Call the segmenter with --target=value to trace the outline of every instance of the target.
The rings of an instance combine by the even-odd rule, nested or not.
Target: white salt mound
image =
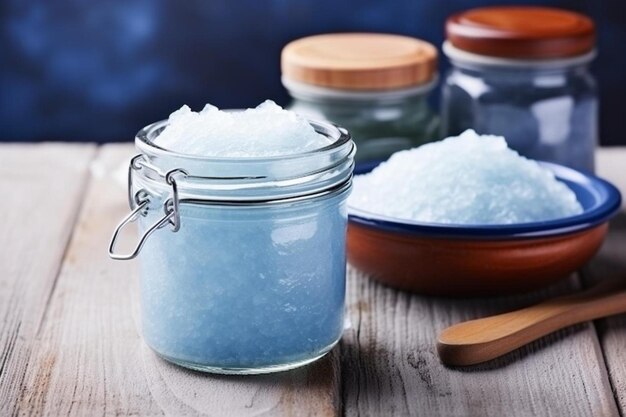
[[[470,129],[458,136],[393,154],[388,161],[383,163],[369,173],[355,177],[353,192],[349,200],[349,205],[355,208],[385,216],[421,222],[453,224],[508,224],[540,221],[565,217],[580,214],[583,210],[574,193],[564,184],[556,179],[551,171],[509,149],[503,137],[487,135],[482,136]]]
[[[208,103],[201,112],[195,112],[185,105],[170,115],[168,125],[155,140],[156,144],[166,149],[180,153],[193,155],[213,157],[268,157],[301,153],[328,146],[331,142],[328,138],[317,133],[311,125],[302,117],[290,111],[285,110],[269,99],[255,108],[242,111],[230,112],[222,111]]]

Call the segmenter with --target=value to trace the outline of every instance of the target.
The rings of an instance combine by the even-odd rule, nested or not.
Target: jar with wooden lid
[[[410,148],[436,139],[439,132],[438,119],[430,109],[427,98],[437,81],[437,50],[433,45],[418,39],[399,35],[364,33],[343,33],[318,35],[299,39],[286,45],[281,53],[282,83],[293,98],[290,109],[309,118],[326,120],[347,127],[358,147],[356,161],[380,160],[399,150]]]
[[[598,132],[598,102],[595,81],[589,70],[589,65],[595,55],[595,34],[593,22],[584,15],[554,8],[522,6],[505,6],[474,9],[451,16],[446,23],[447,39],[443,46],[444,54],[450,59],[452,67],[445,77],[442,87],[442,134],[447,136],[459,134],[466,129],[471,128],[482,134],[495,134],[505,136],[510,147],[530,158],[555,162],[582,170],[593,171]]]

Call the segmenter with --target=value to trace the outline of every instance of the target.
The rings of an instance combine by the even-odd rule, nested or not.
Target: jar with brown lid
[[[446,23],[447,40],[444,44],[443,51],[451,61],[452,67],[445,77],[442,87],[442,134],[447,136],[459,134],[466,129],[471,128],[482,134],[495,134],[505,136],[510,146],[527,157],[555,162],[583,170],[594,171],[594,149],[597,143],[598,105],[595,81],[589,70],[589,64],[595,56],[595,35],[593,22],[584,15],[554,8],[522,6],[503,6],[474,9],[451,16]]]
[[[293,98],[290,109],[309,118],[327,120],[345,127],[350,131],[358,149],[356,159],[360,161],[385,159],[394,152],[434,140],[438,134],[438,119],[427,104],[428,94],[436,84],[437,50],[433,45],[415,38],[388,34],[357,33],[319,35],[299,39],[286,45],[281,53],[282,83]]]

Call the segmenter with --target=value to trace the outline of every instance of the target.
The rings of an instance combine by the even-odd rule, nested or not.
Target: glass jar
[[[285,46],[282,55],[283,84],[293,99],[289,109],[308,117],[331,121],[345,127],[350,131],[358,149],[356,161],[381,160],[400,150],[414,147],[436,139],[439,133],[438,119],[428,105],[428,95],[437,83],[436,67],[437,51],[430,43],[404,36],[381,34],[347,34],[318,35],[300,39]]]
[[[429,92],[437,85],[435,81],[416,88],[379,92],[361,92],[341,91],[312,86],[283,79],[283,84],[294,99],[288,109],[307,117],[331,121],[349,129],[358,145],[358,151],[356,157],[357,161],[381,160],[400,150],[412,148],[431,141],[436,138],[439,133],[438,119],[431,110],[427,101]]]
[[[323,122],[311,122],[316,131],[332,139],[332,144],[319,150],[288,156],[264,158],[211,158],[179,154],[161,148],[153,142],[168,123],[164,121],[149,125],[138,133],[135,142],[140,154],[131,160],[129,171],[129,196],[132,212],[120,224],[113,237],[109,251],[114,259],[131,259],[140,252],[141,298],[143,336],[148,345],[163,358],[182,366],[207,372],[248,374],[281,371],[312,362],[327,353],[342,335],[345,292],[345,272],[346,200],[350,191],[355,147],[347,131]],[[115,254],[115,242],[120,231],[127,223],[138,218],[141,237],[132,254]]]
[[[441,111],[443,136],[457,135],[470,127],[481,134],[494,134],[504,136],[511,148],[530,158],[554,162],[590,172],[594,170],[594,152],[598,139],[598,102],[595,81],[588,68],[595,54],[593,47],[593,25],[589,19],[577,14],[560,10],[530,7],[526,8],[493,7],[473,10],[449,18],[447,26],[448,38],[443,47],[444,54],[449,57],[452,67],[445,77],[442,87]],[[549,19],[549,25],[544,26],[550,31],[556,25],[555,33],[542,33],[533,38],[529,31],[536,29],[542,19]],[[483,21],[483,32],[475,34],[467,26],[473,21]],[[512,29],[513,35],[508,33],[501,39],[495,39],[499,30]],[[580,32],[581,27],[588,32]]]

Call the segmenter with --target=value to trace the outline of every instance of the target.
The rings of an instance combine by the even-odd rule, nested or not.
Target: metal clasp
[[[177,232],[180,228],[179,196],[178,191],[178,186],[175,176],[180,175],[188,176],[187,172],[181,169],[175,169],[171,170],[165,174],[165,181],[171,188],[171,197],[166,200],[163,204],[164,216],[148,227],[141,237],[131,253],[123,254],[119,253],[115,253],[115,248],[118,237],[122,230],[126,225],[135,221],[141,216],[146,216],[149,209],[150,196],[146,190],[142,189],[138,190],[131,199],[130,193],[132,189],[132,171],[142,169],[143,165],[138,163],[139,154],[131,160],[129,167],[129,204],[133,210],[119,223],[115,229],[111,239],[108,251],[110,258],[117,260],[129,260],[134,258],[139,254],[145,243],[151,234],[169,224],[172,226],[172,231]]]

